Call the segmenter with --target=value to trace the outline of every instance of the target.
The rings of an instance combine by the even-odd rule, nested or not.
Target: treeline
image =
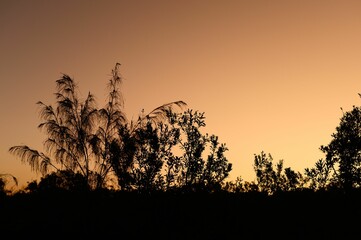
[[[38,101],[42,121],[38,126],[47,136],[44,142],[44,151],[42,152],[25,145],[13,146],[8,150],[30,166],[32,170],[44,174],[39,182],[35,181],[29,183],[21,192],[64,191],[90,191],[104,189],[115,191],[144,193],[165,192],[194,192],[263,193],[267,195],[283,192],[308,191],[316,192],[333,190],[348,192],[360,188],[361,178],[361,108],[354,106],[352,110],[344,113],[330,143],[319,148],[325,153],[325,158],[317,161],[314,167],[305,169],[303,173],[284,166],[283,160],[275,162],[270,154],[263,152],[255,154],[253,165],[256,177],[255,181],[244,181],[240,176],[234,181],[226,180],[232,169],[232,165],[225,156],[226,144],[220,142],[216,135],[202,132],[202,128],[206,125],[204,113],[187,108],[187,104],[181,100],[165,104],[146,114],[142,112],[136,120],[129,120],[125,114],[123,97],[121,91],[122,78],[119,72],[120,64],[116,64],[108,84],[108,96],[106,105],[99,109],[93,96],[90,92],[84,100],[79,95],[78,86],[72,78],[65,74],[56,82],[55,107]],[[4,196],[8,194],[6,187],[10,175],[0,175],[0,191]]]
[[[239,176],[233,181],[228,180],[232,167],[225,155],[229,148],[214,135],[202,132],[206,124],[204,113],[191,109],[181,100],[162,105],[147,114],[142,112],[136,120],[127,119],[120,87],[122,82],[119,70],[120,65],[116,64],[108,84],[108,96],[106,105],[98,109],[93,95],[89,93],[85,99],[80,98],[77,84],[67,75],[56,81],[55,106],[39,103],[42,120],[38,127],[45,132],[44,151],[39,151],[25,145],[10,147],[9,151],[42,175],[40,181],[32,181],[20,190],[11,193],[6,186],[12,181],[17,185],[17,179],[10,174],[0,174],[0,236],[31,239],[67,238],[84,239],[98,238],[105,239],[115,238],[148,239],[279,239],[356,239],[359,235],[361,188],[361,108],[354,106],[352,110],[344,113],[330,143],[319,148],[325,153],[325,158],[316,162],[315,166],[305,169],[302,173],[285,166],[283,160],[274,161],[271,154],[263,152],[254,155],[255,181],[245,181]]]

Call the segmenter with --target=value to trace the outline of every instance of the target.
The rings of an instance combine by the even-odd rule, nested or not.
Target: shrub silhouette
[[[254,164],[254,169],[256,174],[258,190],[265,193],[269,194],[273,194],[277,192],[288,191],[294,191],[303,187],[304,182],[302,174],[291,169],[290,167],[286,168],[283,167],[283,160],[279,160],[274,166],[273,162],[273,158],[270,153],[268,155],[262,151],[260,155],[255,155]]]
[[[6,185],[8,184],[9,180],[10,179],[12,179],[10,180],[16,184],[14,185],[18,185],[18,181],[17,178],[12,175],[7,173],[2,173],[4,174],[0,174],[0,199],[6,196],[10,193],[11,193],[11,190],[6,189]]]

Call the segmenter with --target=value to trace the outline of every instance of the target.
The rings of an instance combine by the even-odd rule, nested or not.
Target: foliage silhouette
[[[7,173],[2,173],[4,174],[0,174],[0,199],[11,193],[11,190],[6,189],[6,186],[9,180],[10,179],[12,179],[10,180],[16,184],[14,185],[18,185],[18,181],[17,178],[12,175]]]
[[[256,174],[257,180],[257,184],[259,191],[264,192],[268,194],[273,194],[277,192],[286,191],[293,191],[299,189],[303,187],[304,181],[302,174],[293,170],[289,167],[284,169],[283,166],[283,160],[279,160],[274,167],[273,161],[273,157],[269,153],[268,155],[262,151],[260,155],[255,155],[254,164],[254,169]]]
[[[25,190],[4,196],[6,178],[12,175],[0,175],[0,215],[0,232],[20,238],[31,238],[28,234],[36,229],[41,236],[48,237],[55,234],[58,238],[72,237],[81,239],[88,238],[99,238],[218,239],[244,238],[250,239],[353,239],[359,236],[360,219],[353,217],[361,214],[359,204],[361,200],[360,179],[360,144],[361,108],[354,107],[352,111],[344,113],[329,145],[320,147],[327,157],[316,162],[315,168],[305,168],[305,176],[289,168],[284,168],[283,159],[275,163],[272,156],[263,152],[254,155],[255,181],[245,182],[240,176],[234,181],[225,181],[232,169],[232,165],[225,156],[227,148],[215,135],[203,134],[202,129],[205,125],[204,113],[190,109],[180,112],[173,111],[178,107],[182,108],[186,106],[182,101],[165,104],[144,115],[143,111],[136,121],[128,121],[123,109],[123,100],[120,90],[121,80],[118,63],[113,70],[108,86],[109,95],[105,107],[98,109],[90,93],[84,101],[79,98],[74,80],[65,75],[58,81],[57,108],[39,102],[43,122],[38,126],[49,135],[44,144],[47,155],[25,146],[14,146],[8,150],[29,164],[33,170],[42,172],[43,176],[39,183],[35,181],[29,183]],[[118,189],[108,187],[114,179]]]
[[[321,151],[325,153],[326,157],[325,159],[320,159],[313,168],[304,170],[311,182],[311,187],[315,189],[340,188],[345,191],[349,191],[355,188],[360,188],[361,184],[361,108],[354,105],[352,110],[343,113],[343,115],[340,120],[339,126],[336,127],[336,132],[332,134],[332,140],[328,145],[320,147]]]
[[[44,175],[49,172],[49,167],[56,171],[66,170],[77,174],[81,174],[86,180],[89,188],[96,188],[103,187],[107,182],[107,178],[111,176],[113,172],[119,172],[114,163],[109,152],[110,146],[114,141],[115,134],[123,128],[126,128],[131,133],[140,126],[144,119],[148,119],[154,122],[158,121],[164,117],[165,110],[169,110],[176,106],[182,107],[186,105],[183,101],[179,101],[165,104],[155,109],[148,114],[139,118],[136,122],[131,121],[129,124],[122,109],[122,96],[119,90],[121,79],[119,72],[119,65],[118,62],[112,72],[112,76],[109,82],[109,93],[108,102],[105,107],[99,110],[96,107],[94,96],[89,93],[84,101],[80,98],[77,84],[68,75],[64,74],[61,79],[57,80],[56,104],[55,108],[42,102],[38,102],[40,108],[40,115],[43,121],[39,126],[40,129],[45,131],[48,137],[44,143],[46,153],[40,152],[24,145],[10,147],[9,151],[31,166],[31,169],[40,172]]]
[[[222,181],[227,177],[232,169],[232,164],[227,162],[228,161],[224,154],[228,149],[225,144],[218,142],[218,137],[214,135],[202,134],[200,129],[206,125],[204,113],[203,113],[189,109],[182,114],[170,114],[170,121],[172,125],[179,129],[179,138],[178,142],[182,152],[178,159],[180,161],[177,166],[179,167],[178,184],[183,187],[188,188],[193,188],[193,187],[213,190],[220,188]],[[208,146],[209,148],[208,154],[205,158],[204,152]]]
[[[63,191],[72,192],[83,192],[89,190],[86,178],[82,174],[73,172],[68,170],[62,170],[50,173],[41,178],[39,184],[35,181],[29,183],[26,190],[33,192],[45,192],[49,193],[54,192],[65,192]]]
[[[207,136],[202,134],[199,128],[205,126],[204,118],[204,114],[189,109],[181,113],[176,113],[170,110],[166,111],[166,121],[155,123],[149,119],[145,119],[138,128],[131,132],[126,128],[122,128],[119,133],[120,137],[123,141],[113,141],[110,150],[110,155],[113,163],[116,169],[122,169],[119,171],[115,171],[119,179],[124,180],[120,185],[123,189],[149,192],[152,191],[167,191],[176,189],[191,190],[213,190],[220,187],[223,180],[228,176],[232,166],[224,156],[224,152],[227,151],[225,144],[220,144],[216,135]],[[209,152],[206,159],[203,153],[209,146]],[[127,172],[123,171],[124,167],[123,162],[126,162]],[[124,157],[127,161],[123,161]]]
[[[106,106],[98,110],[93,95],[89,93],[84,101],[80,98],[78,87],[72,78],[64,74],[62,78],[57,80],[56,107],[39,102],[41,116],[43,121],[39,126],[48,136],[44,144],[46,153],[39,152],[27,146],[13,146],[8,150],[30,165],[33,170],[41,172],[44,177],[38,185],[44,184],[56,188],[69,188],[62,185],[78,179],[70,176],[83,176],[89,189],[95,189],[103,187],[110,183],[112,178],[116,180],[118,187],[122,190],[129,190],[146,191],[161,190],[166,191],[174,188],[208,190],[220,189],[222,181],[228,176],[232,168],[224,154],[228,150],[224,143],[219,143],[218,137],[214,135],[202,134],[200,128],[205,126],[204,114],[190,109],[181,113],[174,112],[175,107],[183,108],[187,105],[182,100],[162,105],[147,114],[142,113],[135,122],[127,120],[123,107],[123,99],[120,89],[122,79],[119,73],[120,64],[116,64],[108,84],[109,93]],[[204,153],[208,146],[209,154],[204,157]],[[53,172],[47,176],[50,167]]]
[[[323,159],[319,159],[315,164],[316,165],[312,168],[306,168],[305,170],[305,174],[308,184],[309,184],[309,188],[315,191],[327,189],[330,185],[330,180],[331,168],[333,167],[329,164]]]

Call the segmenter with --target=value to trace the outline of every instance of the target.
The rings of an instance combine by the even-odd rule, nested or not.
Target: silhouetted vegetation
[[[17,178],[10,174],[8,174],[2,173],[4,174],[0,174],[0,199],[4,198],[5,197],[9,194],[11,194],[11,190],[10,189],[6,189],[6,186],[9,181],[9,179],[17,185],[18,185],[18,181]]]
[[[321,149],[325,154],[327,158],[319,160],[316,164],[315,168],[309,169],[306,170],[306,174],[312,179],[314,188],[332,188],[341,189],[345,191],[349,191],[356,188],[360,188],[361,184],[361,108],[354,105],[352,111],[344,112],[339,125],[336,129],[336,132],[332,134],[332,141],[326,146],[321,146]]]
[[[81,239],[98,237],[105,238],[220,239],[240,238],[247,239],[349,239],[358,236],[359,218],[350,218],[359,214],[361,174],[361,108],[354,106],[352,110],[344,113],[330,143],[320,147],[326,158],[318,160],[314,167],[305,169],[303,174],[283,165],[285,160],[274,161],[271,154],[263,152],[254,155],[255,181],[244,181],[239,175],[234,181],[226,180],[233,167],[226,157],[227,147],[216,135],[202,132],[205,124],[205,113],[190,109],[182,100],[161,105],[147,114],[142,111],[136,120],[128,120],[124,111],[123,97],[120,90],[122,79],[119,73],[120,64],[116,64],[109,81],[107,102],[103,108],[98,108],[91,92],[83,101],[79,95],[77,84],[67,75],[56,81],[56,107],[39,102],[42,123],[38,127],[48,135],[44,143],[44,153],[24,145],[11,147],[9,151],[43,175],[39,181],[33,181],[17,192],[12,192],[5,188],[9,178],[17,184],[16,178],[8,174],[0,174],[0,192],[1,232],[16,237],[29,238],[28,233],[40,233],[35,238],[56,236],[62,238],[70,236]]]

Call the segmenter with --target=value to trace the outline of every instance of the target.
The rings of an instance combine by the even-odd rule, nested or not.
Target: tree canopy
[[[37,127],[47,135],[44,144],[44,151],[39,151],[26,145],[11,146],[9,151],[31,166],[31,170],[42,173],[42,184],[71,189],[71,183],[90,189],[111,188],[127,191],[136,191],[143,192],[179,190],[184,191],[214,191],[223,190],[231,192],[261,192],[271,195],[280,192],[308,189],[315,191],[333,188],[347,190],[359,188],[361,184],[361,108],[356,106],[350,111],[344,112],[329,144],[319,148],[326,156],[316,162],[314,167],[304,169],[304,175],[288,167],[284,169],[284,159],[274,163],[272,155],[262,152],[254,156],[255,181],[245,181],[239,176],[233,181],[226,181],[233,167],[225,155],[228,149],[225,143],[221,143],[216,135],[202,132],[206,125],[204,112],[188,108],[184,101],[175,101],[161,105],[148,113],[141,112],[136,120],[129,120],[124,109],[124,98],[121,91],[122,79],[120,72],[120,66],[118,62],[112,70],[107,86],[108,93],[105,105],[99,109],[93,95],[89,92],[85,98],[80,97],[78,84],[67,74],[56,80],[55,105],[39,102],[41,122]]]
[[[108,95],[107,102],[103,108],[98,108],[94,97],[90,92],[84,100],[80,96],[78,86],[72,78],[65,74],[60,79],[56,81],[55,106],[39,101],[41,121],[38,128],[46,133],[47,137],[44,142],[44,152],[33,149],[26,145],[12,146],[9,151],[30,165],[31,169],[45,175],[53,172],[57,172],[56,176],[63,176],[69,180],[68,174],[83,177],[89,189],[102,188],[115,183],[116,187],[123,190],[137,190],[141,191],[166,190],[173,188],[192,188],[196,186],[202,188],[219,187],[223,180],[228,176],[232,166],[228,161],[224,154],[228,150],[224,143],[220,143],[217,136],[200,133],[200,128],[205,126],[204,113],[190,109],[184,110],[188,104],[182,101],[176,101],[164,104],[156,108],[147,114],[141,112],[137,120],[128,120],[124,110],[123,96],[120,90],[122,80],[119,70],[120,64],[117,63],[112,71],[112,75],[108,83]],[[205,157],[203,152],[209,147],[209,155]]]

